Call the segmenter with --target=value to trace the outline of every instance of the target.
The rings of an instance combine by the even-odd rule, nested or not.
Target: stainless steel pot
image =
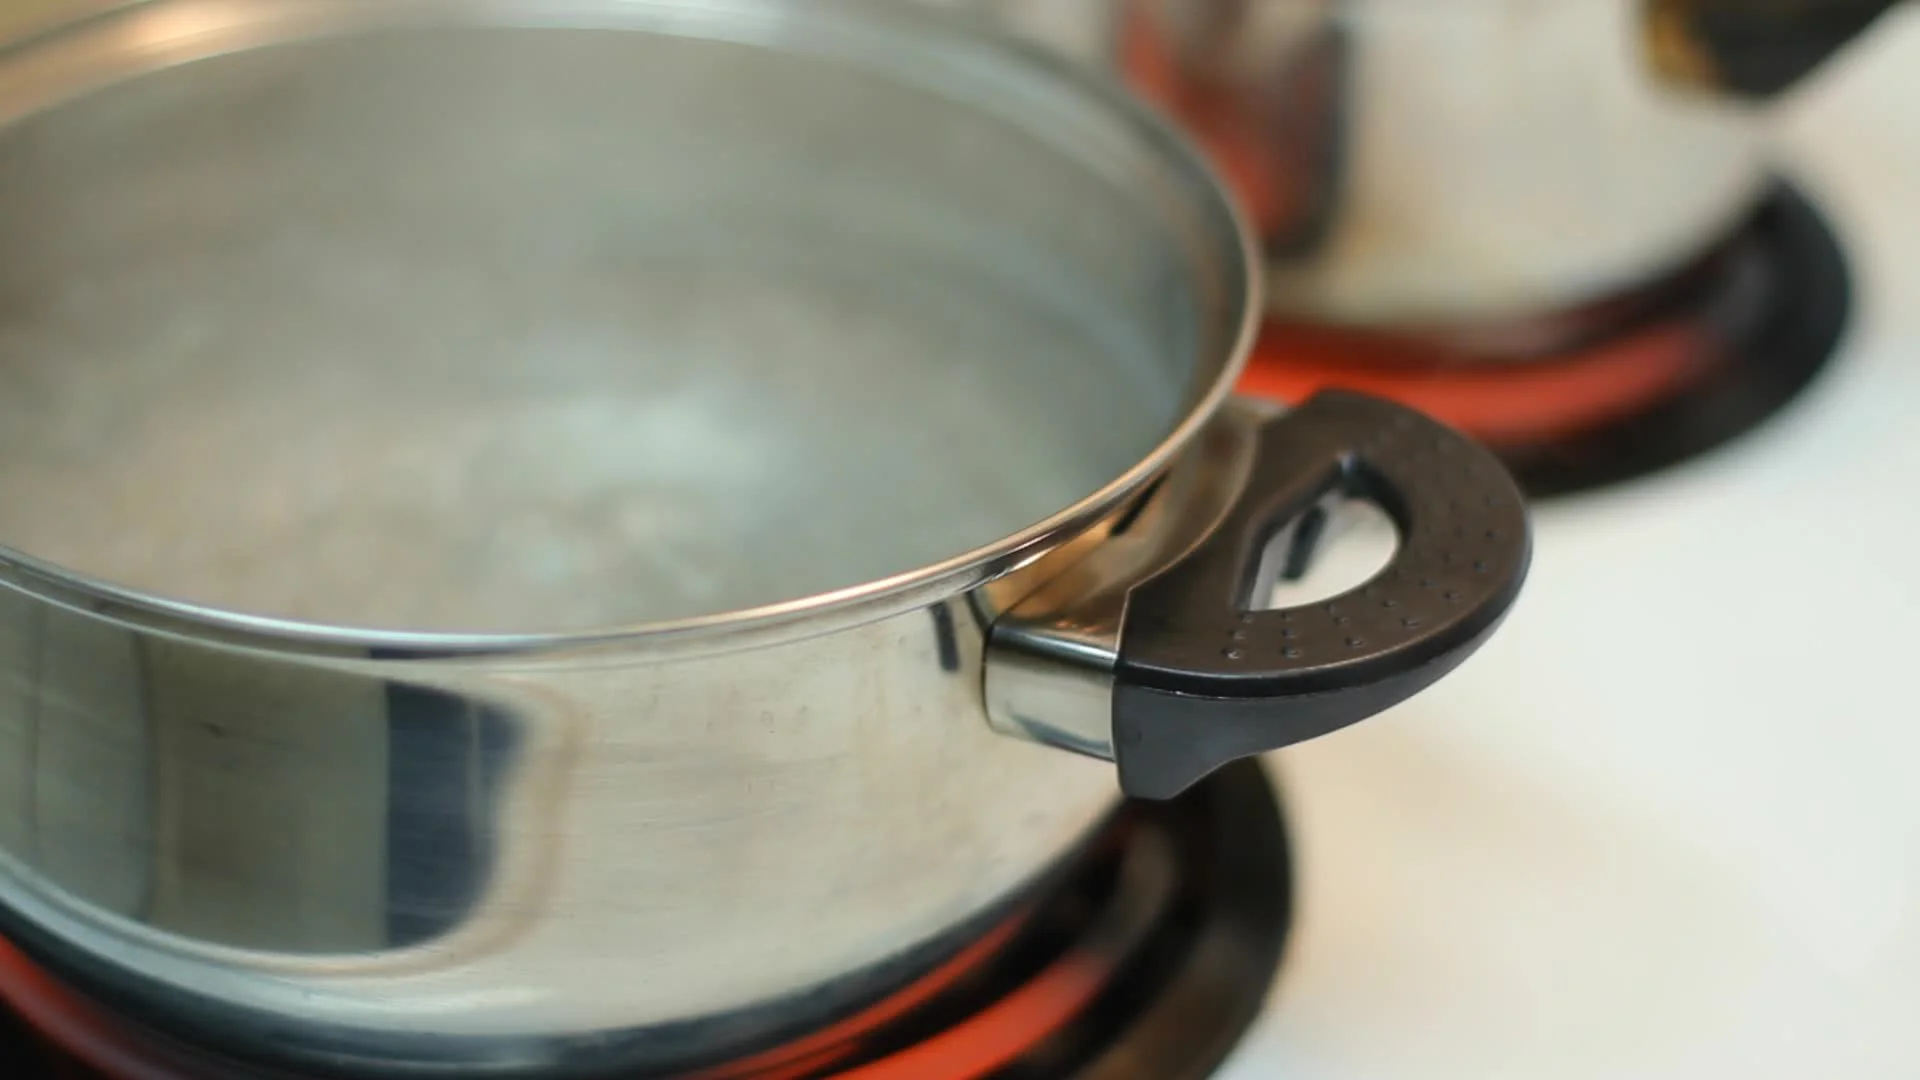
[[[1529,553],[1520,496],[1489,455],[1415,414],[1358,396],[1325,396],[1283,416],[1228,399],[1257,308],[1252,245],[1224,195],[1177,138],[1091,78],[952,21],[879,0],[154,0],[63,25],[0,55],[0,687],[0,912],[57,971],[177,1032],[301,1066],[470,1075],[639,1060],[681,1063],[872,994],[1044,878],[1126,793],[1169,797],[1220,765],[1373,715],[1444,675],[1493,630],[1520,585]],[[1381,503],[1403,536],[1394,564],[1361,589],[1306,610],[1254,611],[1268,540],[1335,495]]]
[[[1114,70],[1132,87],[1177,116],[1209,144],[1257,213],[1270,258],[1269,299],[1281,316],[1416,333],[1503,329],[1524,350],[1540,336],[1521,329],[1676,273],[1745,220],[1764,193],[1774,164],[1761,114],[1892,4],[1892,0],[1071,0],[1045,6],[1012,0],[949,0],[984,9],[1091,66]]]

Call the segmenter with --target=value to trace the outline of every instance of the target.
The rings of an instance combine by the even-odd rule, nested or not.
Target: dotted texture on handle
[[[1372,715],[1429,684],[1471,652],[1501,620],[1518,593],[1530,560],[1530,533],[1523,497],[1503,466],[1483,447],[1427,417],[1386,401],[1347,392],[1326,392],[1268,424],[1242,500],[1211,535],[1178,563],[1133,590],[1123,628],[1115,701],[1115,734],[1123,784],[1136,791],[1155,754],[1175,778],[1205,765],[1200,775],[1233,759],[1290,744]],[[1395,522],[1400,544],[1391,562],[1373,579],[1331,600],[1279,610],[1251,610],[1253,583],[1269,542],[1280,529],[1335,490],[1376,503]]]

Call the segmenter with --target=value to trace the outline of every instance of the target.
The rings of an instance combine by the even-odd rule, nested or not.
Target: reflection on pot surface
[[[438,691],[320,669],[285,668],[272,674],[191,644],[147,636],[1,591],[0,665],[10,698],[0,711],[1,839],[26,871],[102,911],[215,944],[307,954],[355,953],[416,946],[461,923],[488,885],[502,798],[515,766],[516,725],[506,713]]]

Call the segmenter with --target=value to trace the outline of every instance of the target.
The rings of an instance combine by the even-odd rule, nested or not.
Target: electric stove
[[[1385,717],[1228,773],[1172,805],[1126,809],[1069,873],[947,959],[839,1025],[676,1072],[709,1080],[986,1080],[1367,1080],[1912,1077],[1920,1072],[1920,792],[1920,715],[1904,675],[1920,642],[1905,616],[1920,604],[1920,500],[1907,492],[1920,472],[1920,124],[1920,13],[1896,19],[1796,104],[1783,129],[1785,180],[1743,242],[1750,276],[1703,277],[1711,312],[1734,312],[1738,341],[1622,411],[1583,411],[1573,427],[1509,427],[1508,455],[1542,494],[1534,576],[1506,630],[1456,676]],[[0,1017],[0,1075],[31,1080],[215,1080],[284,1074],[214,1058],[93,1004],[11,946],[0,957],[17,1009]],[[1693,424],[1651,423],[1678,400],[1695,410]],[[1270,774],[1285,780],[1291,833],[1282,827]],[[1767,378],[1722,363],[1760,355]],[[1810,345],[1847,327],[1841,350]],[[1816,265],[1843,250],[1850,273]]]
[[[1540,504],[1534,574],[1504,631],[1455,676],[1392,714],[1280,755],[1295,831],[1300,890],[1295,934],[1271,1009],[1220,1075],[1221,1080],[1698,1080],[1702,1077],[1912,1079],[1920,1061],[1920,712],[1913,683],[1920,599],[1920,189],[1920,14],[1908,10],[1811,86],[1782,119],[1783,164],[1845,244],[1854,286],[1853,316],[1842,352],[1790,405],[1720,448],[1635,478]]]

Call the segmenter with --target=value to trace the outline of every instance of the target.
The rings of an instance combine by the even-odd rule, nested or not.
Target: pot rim
[[[257,651],[378,662],[570,654],[708,641],[718,636],[808,636],[937,603],[1025,566],[1112,513],[1168,466],[1230,399],[1257,337],[1263,305],[1258,242],[1253,229],[1212,164],[1169,119],[1147,104],[1041,46],[927,5],[890,0],[807,0],[805,19],[865,13],[911,23],[917,31],[997,51],[996,62],[1026,68],[1108,115],[1181,186],[1181,203],[1230,242],[1233,266],[1224,268],[1221,297],[1227,307],[1217,367],[1202,355],[1195,370],[1215,372],[1204,389],[1190,386],[1187,411],[1157,445],[1125,472],[1077,502],[1006,537],[940,561],[836,590],[699,616],[552,632],[410,631],[253,614],[121,586],[0,543],[0,586],[45,602],[134,628]],[[145,10],[164,7],[170,0],[76,0],[66,18],[29,24],[0,46],[0,66],[66,37]],[[761,0],[705,1],[699,5],[717,18],[767,3]],[[447,7],[432,0],[411,0],[418,11]],[[518,10],[522,0],[485,7]]]

